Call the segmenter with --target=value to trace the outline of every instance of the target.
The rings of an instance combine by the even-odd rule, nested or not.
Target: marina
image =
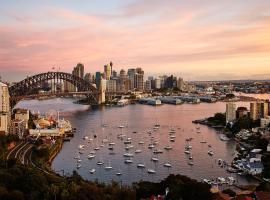
[[[138,104],[121,107],[107,107],[91,108],[82,105],[74,104],[68,99],[56,99],[52,100],[39,101],[39,108],[40,112],[45,112],[48,107],[56,106],[64,117],[71,122],[72,126],[76,127],[76,132],[70,142],[64,143],[63,147],[52,163],[52,168],[56,171],[64,170],[66,176],[71,175],[74,169],[83,177],[89,180],[96,180],[108,183],[112,180],[126,184],[141,180],[159,181],[171,174],[182,174],[198,180],[206,179],[210,180],[214,180],[220,177],[233,177],[239,184],[243,185],[252,183],[252,180],[248,180],[243,176],[228,171],[226,167],[220,167],[218,160],[221,159],[229,163],[232,161],[232,156],[235,150],[235,145],[234,141],[222,141],[216,131],[206,126],[196,125],[192,123],[193,120],[211,116],[215,113],[224,110],[225,103],[220,102],[213,104],[183,104],[178,106],[172,105],[164,105],[160,107],[146,106]],[[31,106],[30,110],[35,109],[35,104],[36,100],[21,102],[21,106],[27,107]],[[65,111],[65,107],[58,106],[57,101],[65,104],[69,104],[69,107],[74,109]],[[207,144],[201,143],[201,141],[207,142]]]

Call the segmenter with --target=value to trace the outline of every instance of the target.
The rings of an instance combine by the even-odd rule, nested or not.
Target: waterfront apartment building
[[[10,123],[10,98],[9,94],[8,87],[7,85],[1,82],[0,83],[0,133],[2,133],[7,134],[8,132],[9,127]]]
[[[226,123],[233,122],[236,118],[236,104],[233,102],[228,102],[226,105]]]
[[[140,68],[133,69],[135,68],[131,69],[128,69],[128,78],[130,81],[130,90],[134,90],[143,91],[144,89],[144,71]]]
[[[251,102],[250,105],[250,117],[252,120],[256,120],[267,117],[268,116],[268,112],[269,108],[268,107],[268,103],[263,101],[258,101],[260,102]]]
[[[151,91],[152,87],[151,86],[151,80],[146,80],[145,85],[144,89],[145,87],[145,91],[149,91],[147,92]]]

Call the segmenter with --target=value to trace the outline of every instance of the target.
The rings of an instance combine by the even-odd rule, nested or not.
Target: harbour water
[[[16,107],[27,108],[41,113],[45,113],[50,109],[54,109],[60,112],[60,117],[68,119],[77,130],[74,137],[70,142],[64,143],[63,148],[52,163],[52,169],[59,173],[64,170],[65,175],[70,175],[73,170],[77,170],[80,175],[86,179],[108,183],[113,180],[125,184],[130,184],[140,180],[159,181],[165,178],[170,174],[182,174],[198,180],[205,178],[210,179],[212,178],[234,176],[240,185],[251,184],[254,183],[245,177],[233,174],[229,174],[225,169],[218,166],[218,159],[226,160],[229,164],[232,161],[235,149],[235,143],[232,141],[225,142],[220,140],[219,135],[215,130],[206,126],[200,126],[200,133],[197,133],[197,126],[191,122],[194,120],[212,116],[216,113],[225,111],[225,102],[219,102],[210,104],[204,103],[198,104],[164,105],[156,107],[145,105],[136,104],[123,107],[106,107],[90,108],[90,106],[74,104],[72,99],[64,99],[58,98],[40,101],[34,100],[21,101]],[[123,134],[130,138],[132,147],[128,152],[134,155],[132,164],[125,164],[125,157],[122,155],[126,153],[124,141],[116,137],[120,134]],[[195,139],[191,140],[192,152],[194,166],[188,165],[189,157],[184,153],[185,149],[186,139],[191,137]],[[154,141],[158,142],[155,149],[161,149],[163,153],[157,155],[158,162],[151,161],[151,157],[156,157],[148,145]],[[78,145],[85,145],[83,152],[80,156],[81,162],[81,167],[77,169],[77,161],[73,158],[79,155]],[[172,127],[175,129],[175,142],[171,142],[169,136],[169,132]],[[86,156],[97,147],[99,147],[93,159],[89,160]],[[160,124],[159,130],[151,132],[153,133],[148,135],[147,130],[152,130],[156,123]],[[113,151],[108,149],[109,143],[101,143],[104,139],[114,143]],[[137,163],[145,163],[145,169],[137,169]],[[214,153],[213,157],[208,155],[209,144]],[[152,169],[156,171],[156,175],[147,173],[147,169]],[[169,144],[173,150],[167,151],[163,148]],[[249,102],[237,102],[242,106],[248,106]],[[169,168],[164,167],[164,163],[169,163],[173,166]],[[104,165],[98,166],[97,161],[104,161]],[[82,139],[86,136],[94,140],[90,141]],[[96,169],[94,174],[89,173],[90,169]],[[139,149],[143,152],[136,154],[134,151]],[[112,166],[110,170],[105,169],[106,166]],[[121,176],[116,175],[117,172],[121,172]],[[121,124],[125,128],[118,128]],[[140,141],[144,141],[144,144],[139,144]],[[207,143],[201,143],[204,139]]]

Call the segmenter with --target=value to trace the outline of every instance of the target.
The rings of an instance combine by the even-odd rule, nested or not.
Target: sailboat
[[[105,166],[105,170],[111,170],[112,168],[111,163],[110,165],[110,161],[108,166]]]

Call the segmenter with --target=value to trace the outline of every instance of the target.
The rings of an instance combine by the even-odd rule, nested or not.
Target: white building
[[[155,89],[160,89],[161,87],[161,79],[157,78],[156,78],[154,82],[155,84]]]
[[[236,104],[233,102],[228,102],[226,105],[226,123],[228,123],[234,121],[236,118]]]
[[[23,120],[24,124],[25,124],[25,128],[28,129],[29,114],[29,110],[25,109],[17,109],[15,115],[15,119],[18,120]]]

